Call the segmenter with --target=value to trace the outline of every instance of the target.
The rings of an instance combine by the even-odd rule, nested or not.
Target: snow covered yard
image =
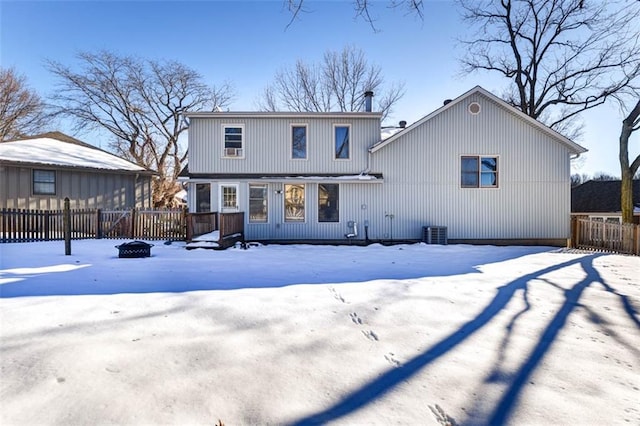
[[[185,250],[183,243],[154,243],[151,259],[117,259],[116,240],[73,241],[71,256],[64,256],[64,242],[0,244],[1,424],[214,424],[219,418],[228,426],[246,424],[445,424],[448,416],[458,424],[640,424],[640,257],[572,252],[545,247],[439,246],[263,246],[223,251]]]

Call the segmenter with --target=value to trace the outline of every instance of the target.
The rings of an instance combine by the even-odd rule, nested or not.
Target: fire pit
[[[151,257],[151,248],[154,245],[141,241],[131,241],[133,242],[124,243],[115,247],[119,250],[119,258],[132,258]]]

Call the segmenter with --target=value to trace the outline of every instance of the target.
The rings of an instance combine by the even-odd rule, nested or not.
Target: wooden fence
[[[185,210],[179,209],[110,211],[98,209],[84,209],[82,210],[70,210],[69,218],[71,239],[111,238],[115,239],[176,240],[184,240],[186,236],[186,218],[188,214]],[[43,211],[39,210],[9,209],[0,209],[0,243],[64,240],[64,210]]]
[[[629,254],[640,255],[640,225],[628,224],[612,223],[601,221],[573,218],[571,229],[571,246],[575,248],[579,248],[608,251]]]
[[[80,210],[69,210],[69,224],[70,238],[75,240],[100,238],[119,239],[163,240],[190,240],[195,236],[214,231],[219,230],[221,241],[230,236],[244,233],[244,213],[189,213],[183,209],[141,210],[135,209],[118,211],[95,209],[84,209]],[[0,243],[65,240],[64,210],[48,210],[0,209]]]

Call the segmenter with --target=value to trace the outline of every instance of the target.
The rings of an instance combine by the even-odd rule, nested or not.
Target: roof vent
[[[403,120],[399,122],[399,127],[401,128],[405,128],[407,123],[407,122]]]
[[[450,99],[445,99],[443,103],[443,105],[446,105],[450,103],[451,102],[453,101]]]
[[[373,91],[369,91],[371,90],[364,92],[365,104],[365,112],[372,112],[372,99],[374,94]]]
[[[481,108],[479,103],[477,102],[473,102],[468,105],[468,110],[472,115],[476,115],[480,113]]]

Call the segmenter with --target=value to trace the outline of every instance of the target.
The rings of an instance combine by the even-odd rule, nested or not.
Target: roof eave
[[[20,161],[0,159],[0,165],[6,166],[25,167],[34,167],[80,171],[86,171],[95,172],[137,174],[153,176],[158,175],[158,172],[147,169],[140,170],[118,169],[112,169],[93,167],[72,166],[68,165],[54,164],[39,162],[34,162]]]
[[[276,112],[244,111],[230,111],[226,112],[187,112],[182,115],[186,118],[355,118],[378,119],[383,117],[382,112],[284,112],[280,111]]]

